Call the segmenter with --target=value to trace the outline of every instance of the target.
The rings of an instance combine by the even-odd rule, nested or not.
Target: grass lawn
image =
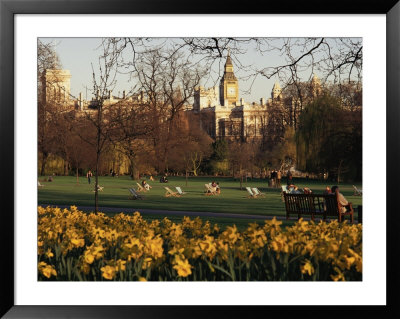
[[[187,185],[184,177],[168,176],[169,183],[160,183],[156,176],[154,182],[146,180],[153,188],[149,191],[141,194],[145,195],[145,200],[130,200],[128,188],[137,188],[136,181],[132,181],[129,176],[114,177],[106,176],[101,176],[98,183],[105,188],[99,194],[99,207],[113,207],[124,208],[147,209],[181,211],[206,212],[273,216],[285,216],[285,208],[281,198],[280,188],[269,188],[266,180],[256,179],[248,179],[247,183],[243,183],[243,190],[240,190],[240,182],[232,178],[222,177],[190,177]],[[38,188],[38,204],[94,206],[94,177],[90,186],[85,177],[80,177],[78,185],[76,178],[71,176],[55,176],[52,182],[41,182],[46,186]],[[299,188],[308,187],[315,193],[322,193],[326,185],[332,186],[331,182],[326,184],[319,181],[294,178],[294,182]],[[340,190],[349,201],[353,203],[355,211],[355,218],[357,218],[357,206],[362,204],[362,197],[353,195],[352,184],[340,184]],[[220,196],[204,196],[204,184],[213,180],[220,183],[221,192]],[[257,187],[266,194],[265,198],[249,199],[245,186]],[[175,186],[180,186],[186,194],[179,198],[173,197],[164,197],[165,192],[164,185],[175,191]],[[238,219],[234,223],[238,225],[237,221],[246,224],[255,220]],[[146,217],[161,219],[165,216],[155,215]],[[218,223],[219,218],[214,221],[211,217],[206,219]],[[359,189],[362,185],[356,184]],[[287,182],[282,179],[282,183]]]

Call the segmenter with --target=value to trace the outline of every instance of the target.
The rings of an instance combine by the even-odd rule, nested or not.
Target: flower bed
[[[251,281],[292,281],[315,280],[321,281],[334,280],[362,280],[362,225],[339,224],[337,221],[316,223],[300,220],[292,226],[282,230],[281,222],[274,219],[266,221],[264,226],[252,224],[243,232],[239,232],[234,225],[223,230],[200,219],[183,218],[181,223],[174,223],[166,218],[149,222],[145,221],[137,211],[134,215],[119,214],[113,217],[109,217],[102,213],[85,214],[72,205],[70,210],[55,208],[38,208],[38,280],[76,281],[96,281],[105,280],[128,281],[174,281],[178,280],[201,281]]]

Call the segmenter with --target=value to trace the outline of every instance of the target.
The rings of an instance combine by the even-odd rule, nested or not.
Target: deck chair
[[[205,195],[208,196],[213,195],[217,195],[216,187],[215,190],[211,185],[211,183],[208,184],[205,184],[205,190],[206,188]]]
[[[354,184],[353,187],[354,191],[353,196],[362,196],[362,190],[357,188]]]
[[[38,187],[44,187],[44,185],[39,182],[41,181],[38,181]]]
[[[103,191],[104,187],[99,185],[97,187],[98,191]],[[92,191],[95,192],[95,190]]]
[[[288,193],[289,191],[286,185],[281,186],[282,189],[281,194],[282,202],[284,202],[284,193]]]
[[[174,192],[168,187],[164,187],[166,190],[165,197],[172,197],[170,196],[176,197],[180,197],[181,195],[176,192]]]
[[[183,195],[186,194],[186,193],[182,191],[181,187],[175,187],[178,192],[179,195]]]
[[[253,193],[252,189],[250,187],[246,187],[246,191],[247,190],[249,194],[248,198],[256,198],[257,196],[257,195]]]
[[[258,196],[263,197],[265,197],[265,193],[263,193],[257,188],[252,188],[253,193],[258,197]]]
[[[129,190],[131,194],[129,198],[132,199],[143,199],[143,196],[140,195],[136,192],[134,188],[130,188]]]
[[[137,191],[139,192],[143,191],[144,193],[146,190],[146,189],[138,183],[136,183],[138,187]]]

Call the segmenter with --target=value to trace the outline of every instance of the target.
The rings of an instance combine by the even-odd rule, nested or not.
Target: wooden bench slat
[[[348,206],[349,210],[344,213],[342,211],[342,207],[338,200],[338,195],[336,194],[325,195],[321,194],[293,194],[283,193],[286,211],[286,219],[289,219],[290,215],[296,214],[299,219],[304,215],[309,215],[313,221],[316,216],[322,216],[325,221],[327,216],[339,218],[338,219],[340,223],[343,220],[345,216],[350,216],[351,221],[353,224],[354,219],[353,215],[354,211],[350,202]]]

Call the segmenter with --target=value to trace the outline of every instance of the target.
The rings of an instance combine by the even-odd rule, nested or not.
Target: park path
[[[144,215],[155,215],[153,214],[169,216],[167,215],[198,217],[196,216],[205,217],[216,217],[235,218],[256,219],[260,219],[264,220],[267,219],[271,219],[275,216],[255,215],[242,214],[222,213],[204,212],[182,211],[160,210],[153,209],[133,208],[127,208],[105,207],[99,207],[98,210],[99,212],[110,213],[118,213],[122,212],[126,214],[133,213],[137,211]],[[89,212],[94,211],[94,206],[77,206],[78,210]],[[38,206],[46,207],[48,206],[53,207],[66,208],[70,208],[70,205],[59,205],[41,204]],[[285,219],[285,217],[281,216],[276,216],[277,219]]]
[[[204,212],[182,211],[158,210],[154,209],[132,208],[126,208],[104,207],[99,207],[98,211],[106,213],[118,213],[122,212],[126,214],[130,214],[137,211],[144,215],[151,215],[158,214],[156,215],[174,216],[205,217],[228,218],[237,219],[235,218],[245,219],[268,220],[273,219],[274,216],[278,220],[284,220],[287,218],[284,216],[258,215],[240,214],[224,213]],[[78,210],[86,212],[90,212],[94,211],[94,206],[77,206]],[[54,207],[58,207],[62,209],[66,208],[70,208],[70,205],[59,205],[41,204],[38,206],[47,207],[47,206]],[[305,217],[304,220],[310,220],[310,218]],[[316,222],[318,222],[320,218],[315,218]],[[291,218],[291,220],[295,220],[297,218]]]

